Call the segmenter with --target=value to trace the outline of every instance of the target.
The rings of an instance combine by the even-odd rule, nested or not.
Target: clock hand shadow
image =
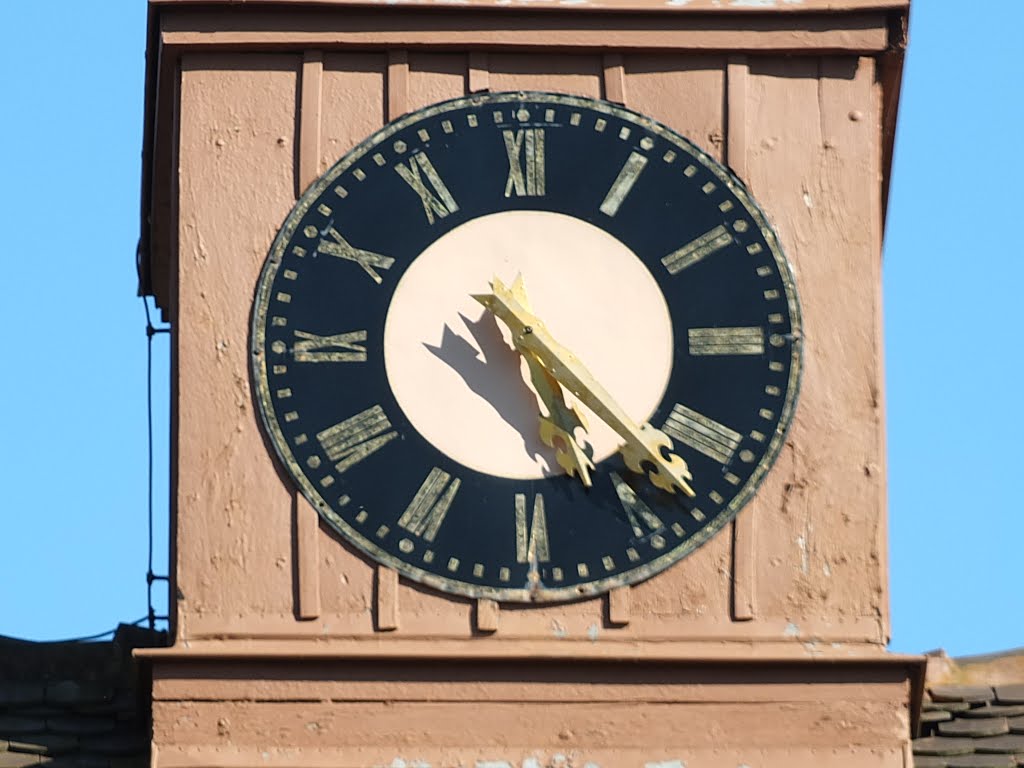
[[[476,344],[445,324],[440,344],[436,346],[424,343],[428,350],[458,373],[472,391],[486,401],[494,411],[522,437],[524,448],[531,457],[541,457],[549,470],[555,465],[550,449],[541,442],[539,435],[539,406],[537,397],[527,384],[521,372],[521,358],[519,353],[505,342],[493,315],[485,310],[475,322],[460,313],[459,317]]]

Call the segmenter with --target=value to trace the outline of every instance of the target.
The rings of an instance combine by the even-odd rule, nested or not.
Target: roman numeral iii
[[[429,223],[434,224],[435,216],[443,218],[458,210],[458,205],[425,153],[420,153],[411,157],[407,166],[399,162],[395,167],[396,172],[419,196]],[[427,187],[428,182],[432,190]]]
[[[421,537],[427,541],[432,542],[440,528],[452,504],[460,486],[460,480],[435,467],[431,471],[398,521],[398,525],[413,534]]]
[[[696,356],[744,355],[761,355],[764,351],[764,333],[761,327],[717,327],[713,328],[692,328],[688,330],[689,354]]]
[[[503,130],[503,137],[509,164],[509,171],[504,193],[506,199],[514,193],[517,197],[545,195],[545,134],[543,129],[520,129],[515,131]]]
[[[375,405],[336,425],[318,433],[317,438],[329,460],[333,461],[338,472],[343,473],[381,448],[397,436],[380,405]]]
[[[526,494],[515,494],[516,538],[516,555],[518,563],[539,562],[550,562],[550,550],[543,494],[535,494],[533,506],[532,520],[528,520]]]
[[[293,347],[293,358],[297,363],[345,362],[365,362],[367,358],[366,348],[357,342],[366,342],[367,332],[363,330],[324,336],[297,330],[294,333],[296,340]]]

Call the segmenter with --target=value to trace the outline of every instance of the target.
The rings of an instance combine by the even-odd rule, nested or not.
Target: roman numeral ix
[[[307,363],[338,362],[365,362],[367,358],[366,348],[357,342],[366,342],[367,334],[366,330],[361,330],[326,336],[322,336],[297,330],[293,333],[296,338],[293,348],[293,357],[296,362]]]

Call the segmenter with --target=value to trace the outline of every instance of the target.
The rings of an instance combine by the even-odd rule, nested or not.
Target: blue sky
[[[10,37],[0,49],[0,93],[7,108],[0,124],[0,221],[4,235],[0,328],[7,329],[0,398],[6,407],[0,430],[0,541],[0,634],[39,640],[88,635],[146,616],[146,344],[144,309],[135,294],[134,254],[137,239],[146,7],[142,0],[114,0],[89,4],[66,1],[45,4],[9,3],[0,13]],[[1017,442],[1024,433],[1020,332],[1024,262],[1015,229],[1024,167],[1020,145],[1024,62],[1016,52],[1024,8],[1017,0],[990,0],[974,10],[947,0],[915,0],[905,75],[884,257],[889,474],[892,650],[912,653],[940,647],[957,656],[1024,646],[1024,600],[1020,589],[1024,541]],[[154,338],[156,527],[154,571],[167,573],[167,336]],[[166,612],[165,594],[158,584],[156,611]]]

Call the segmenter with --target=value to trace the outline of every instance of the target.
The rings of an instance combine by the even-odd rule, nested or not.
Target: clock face
[[[533,92],[478,95],[435,105],[393,121],[347,154],[301,197],[272,246],[257,288],[251,338],[254,381],[266,431],[278,455],[299,488],[337,533],[370,557],[425,585],[466,596],[521,602],[568,600],[650,578],[713,536],[749,500],[778,453],[795,404],[800,366],[800,318],[793,276],[767,220],[738,179],[684,138],[649,118],[609,103],[571,96]],[[693,495],[654,483],[654,462],[630,462],[621,447],[637,440],[623,424],[668,436],[659,456],[683,460]],[[530,320],[517,330],[488,303],[505,287]],[[529,352],[521,343],[529,334],[556,342],[556,352]],[[583,388],[569,373],[586,373]]]

